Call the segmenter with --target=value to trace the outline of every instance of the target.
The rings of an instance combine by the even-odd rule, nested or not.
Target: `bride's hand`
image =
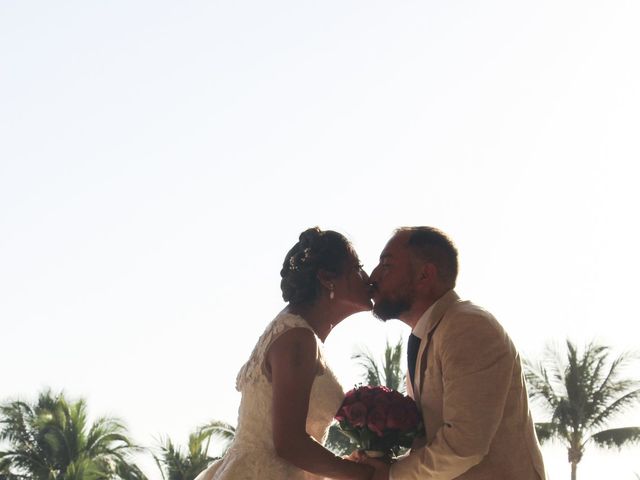
[[[360,453],[358,450],[354,450],[351,454],[342,456],[343,459],[355,462],[359,462],[360,460]]]

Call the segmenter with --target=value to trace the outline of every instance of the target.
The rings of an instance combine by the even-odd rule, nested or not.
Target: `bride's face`
[[[371,288],[368,275],[364,270],[358,259],[354,252],[347,261],[347,264],[342,274],[334,280],[335,292],[335,300],[348,305],[353,313],[371,310],[373,305],[371,299]]]

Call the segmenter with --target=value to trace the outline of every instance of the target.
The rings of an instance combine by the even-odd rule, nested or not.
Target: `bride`
[[[344,397],[343,389],[325,362],[322,345],[333,327],[352,314],[372,309],[369,280],[348,240],[336,231],[323,231],[316,227],[304,231],[297,242],[286,255],[281,272],[281,287],[283,298],[289,304],[267,326],[246,363],[238,374],[236,388],[242,393],[235,439],[223,458],[201,473],[196,480],[307,480],[320,478],[367,480],[373,477],[374,469],[370,466],[338,457],[321,445],[329,426]]]

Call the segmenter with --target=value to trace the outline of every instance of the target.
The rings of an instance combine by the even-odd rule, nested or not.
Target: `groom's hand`
[[[371,480],[389,480],[389,475],[390,465],[380,460],[374,459],[361,455],[359,461],[375,468],[375,472]]]

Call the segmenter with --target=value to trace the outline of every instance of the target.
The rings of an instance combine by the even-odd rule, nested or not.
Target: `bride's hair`
[[[351,244],[344,236],[337,232],[329,230],[324,231],[317,227],[313,227],[306,230],[300,234],[299,240],[289,251],[286,256],[280,273],[281,277],[281,288],[283,299],[292,304],[310,304],[317,298],[322,288],[317,276],[319,269],[337,275],[343,274],[347,259],[354,253]]]

